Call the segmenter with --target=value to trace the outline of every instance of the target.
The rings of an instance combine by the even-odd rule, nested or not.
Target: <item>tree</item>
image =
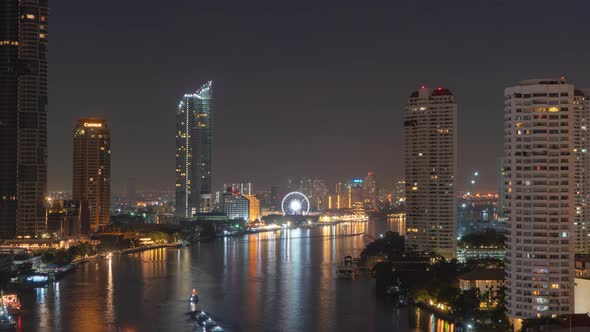
[[[56,258],[54,252],[51,250],[46,250],[42,255],[42,262],[46,264],[48,264],[52,263],[55,259]]]
[[[507,309],[506,306],[507,304],[505,296],[506,289],[503,285],[502,287],[492,294],[492,300],[497,305],[490,311],[490,317],[492,324],[497,330],[502,331],[506,331],[509,327],[509,323],[508,318],[506,314]]]
[[[452,306],[453,310],[453,316],[457,319],[463,321],[478,320],[481,316],[481,312],[480,308],[481,296],[480,292],[478,288],[473,288],[462,292],[458,295]]]

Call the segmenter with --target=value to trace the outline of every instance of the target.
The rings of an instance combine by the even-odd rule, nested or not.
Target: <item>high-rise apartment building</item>
[[[576,194],[576,207],[575,234],[576,238],[575,243],[576,253],[585,254],[590,254],[590,212],[588,209],[590,194],[590,154],[589,156],[590,144],[589,132],[590,126],[590,89],[576,90],[574,101],[574,107],[581,115],[576,118],[576,128],[580,128],[575,133],[574,141],[576,145],[576,177],[577,181]],[[582,185],[579,181],[583,181]]]
[[[212,101],[213,97],[212,80],[204,84],[194,94],[185,94],[179,104],[176,116],[176,214],[178,218],[190,219],[197,214],[211,212],[212,196]]]
[[[556,316],[574,312],[574,256],[576,241],[577,228],[586,225],[585,216],[586,183],[585,174],[588,146],[588,113],[584,106],[584,94],[563,78],[521,81],[518,85],[505,89],[504,127],[506,187],[505,215],[507,222],[506,282],[508,315],[512,318],[519,319],[543,316]]]
[[[110,223],[110,152],[111,135],[106,120],[93,118],[86,118],[84,119],[79,119],[74,130],[73,141],[73,187],[72,196],[73,200],[81,202],[80,204],[88,206],[88,215],[90,231],[95,232],[100,230]]]
[[[411,94],[404,111],[406,210],[406,244],[409,249],[427,252],[434,252],[448,258],[456,257],[457,220],[455,186],[457,163],[457,106],[454,95],[446,88],[431,89],[423,86]]]
[[[498,200],[498,206],[497,210],[498,216],[498,220],[503,221],[504,219],[504,215],[506,196],[505,198],[506,192],[506,165],[507,163],[504,158],[498,158],[497,163],[497,168]]]
[[[45,202],[47,179],[47,148],[48,60],[47,56],[48,36],[48,0],[4,0],[0,5],[0,73],[0,238],[35,237],[46,229]]]

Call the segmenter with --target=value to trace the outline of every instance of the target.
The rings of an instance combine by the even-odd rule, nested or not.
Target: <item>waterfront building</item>
[[[86,201],[70,200],[53,200],[49,202],[47,217],[47,233],[54,234],[60,239],[77,239],[88,236],[90,228],[88,206]]]
[[[203,84],[194,94],[185,94],[180,102],[176,115],[176,216],[181,219],[191,219],[199,213],[206,213],[211,211],[212,203],[212,115],[212,102],[213,98],[212,81]]]
[[[404,110],[405,166],[406,220],[407,229],[406,236],[407,249],[425,252],[434,252],[448,258],[453,258],[456,254],[457,222],[455,183],[457,168],[457,106],[454,95],[446,88],[431,89],[423,86],[412,93]]]
[[[88,205],[90,231],[95,232],[99,231],[110,224],[110,166],[111,156],[110,152],[111,134],[106,120],[94,118],[84,118],[78,120],[73,135],[73,182],[72,199]]]
[[[335,209],[349,209],[349,195],[347,194],[332,194],[328,196],[328,209],[332,210]]]
[[[8,239],[16,237],[25,238],[40,236],[45,230],[45,201],[47,182],[47,124],[48,90],[48,0],[4,0],[0,8],[0,101],[0,238]]]
[[[353,208],[356,206],[362,206],[364,199],[363,190],[364,180],[361,178],[353,178],[349,186],[348,197],[348,208]]]
[[[366,207],[367,205],[370,209],[375,210],[379,208],[379,189],[377,185],[376,177],[373,172],[368,172],[368,173],[364,180],[363,186],[364,198]]]
[[[246,221],[250,221],[250,201],[244,196],[239,193],[232,191],[230,187],[223,196],[223,211],[227,216],[227,218],[231,220],[236,219],[240,219]]]
[[[255,195],[244,195],[245,198],[248,199],[249,203],[249,221],[252,222],[256,222],[261,220],[261,213],[260,202],[259,198]]]
[[[583,166],[587,157],[587,113],[583,106],[583,93],[562,78],[521,81],[518,85],[505,89],[504,118],[506,171],[505,206],[505,215],[507,222],[506,282],[508,316],[516,320],[542,316],[554,317],[574,312],[574,255],[577,244],[575,235],[578,226],[584,225],[585,207],[584,201],[585,181]]]

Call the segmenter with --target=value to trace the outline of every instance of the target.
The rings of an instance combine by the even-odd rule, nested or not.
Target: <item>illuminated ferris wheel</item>
[[[284,215],[308,215],[310,208],[310,204],[308,199],[303,193],[299,192],[291,192],[284,197],[281,205],[282,211]]]

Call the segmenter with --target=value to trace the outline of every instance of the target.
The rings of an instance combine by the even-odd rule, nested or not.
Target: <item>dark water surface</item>
[[[376,236],[398,226],[388,221],[366,223],[354,223],[311,229],[296,229],[221,239],[197,244],[185,249],[158,249],[130,255],[116,255],[110,260],[99,260],[80,266],[79,270],[47,288],[20,293],[23,306],[21,321],[23,331],[197,331],[197,324],[185,314],[191,310],[187,300],[192,288],[197,288],[201,301],[197,307],[211,313],[217,322],[228,331],[446,331],[449,325],[425,312],[412,308],[395,309],[375,297],[373,280],[365,278],[353,281],[335,279],[335,269],[345,255],[358,256],[362,248]],[[351,235],[365,232],[369,235]]]

